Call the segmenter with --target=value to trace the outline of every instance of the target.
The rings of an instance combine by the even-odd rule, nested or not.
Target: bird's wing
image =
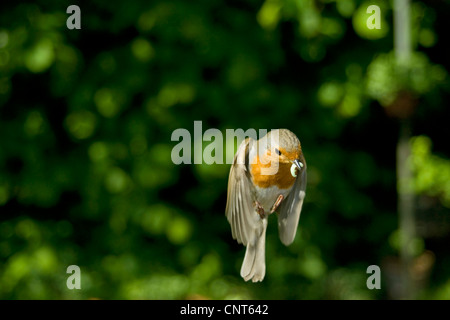
[[[232,165],[230,171],[228,183],[227,201],[226,208],[226,216],[231,226],[232,233],[232,237],[240,243],[247,245],[250,241],[254,241],[254,230],[259,227],[258,222],[259,216],[256,212],[254,204],[254,188],[251,181],[250,173],[248,172],[249,154],[249,150],[254,141],[252,138],[246,138],[240,145],[236,154]]]
[[[295,237],[300,215],[302,208],[303,203],[305,196],[306,185],[307,181],[306,162],[303,160],[304,166],[301,171],[296,180],[295,184],[293,188],[285,200],[281,203],[279,212],[278,221],[278,227],[280,239],[284,245],[290,245],[293,241]]]

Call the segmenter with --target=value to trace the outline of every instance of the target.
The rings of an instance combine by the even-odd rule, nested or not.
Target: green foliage
[[[432,142],[431,139],[425,136],[418,136],[413,138],[411,142],[412,146],[411,165],[415,174],[414,185],[413,187],[416,192],[420,194],[424,193],[440,199],[443,205],[449,208],[450,206],[450,160],[442,158],[431,153]]]

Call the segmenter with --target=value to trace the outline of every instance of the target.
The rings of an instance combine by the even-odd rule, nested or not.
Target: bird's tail
[[[261,225],[259,228],[255,229],[253,239],[247,245],[245,256],[243,262],[240,273],[246,282],[251,279],[254,282],[263,281],[265,274],[265,243],[267,224],[267,218],[261,220]]]

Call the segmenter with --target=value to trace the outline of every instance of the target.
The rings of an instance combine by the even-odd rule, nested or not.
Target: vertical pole
[[[414,195],[410,187],[411,185],[412,173],[408,163],[411,152],[409,143],[411,136],[410,126],[411,126],[409,117],[400,120],[399,137],[397,148],[397,182],[400,241],[401,277],[402,299],[412,299],[416,298],[416,292],[413,279],[410,272],[412,260],[411,244],[415,236]],[[408,70],[411,53],[410,16],[410,5],[409,0],[394,0],[394,46],[399,76],[402,81],[406,80],[408,76]]]
[[[409,0],[394,0],[394,45],[397,62],[401,68],[406,69],[408,66],[411,54],[411,36],[410,32],[411,28],[410,23],[410,5]]]
[[[412,177],[412,173],[408,163],[411,152],[410,147],[410,122],[408,118],[405,120],[401,120],[400,125],[399,140],[397,146],[397,179],[398,201],[399,226],[400,232],[400,248],[401,270],[401,299],[414,299],[416,296],[414,282],[411,275],[411,265],[413,258],[411,250],[411,245],[415,235],[414,195],[411,190],[410,183]]]

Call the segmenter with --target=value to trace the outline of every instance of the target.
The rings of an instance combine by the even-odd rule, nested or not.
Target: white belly
[[[280,194],[284,196],[286,198],[292,189],[292,187],[287,189],[279,189],[279,188],[275,186],[267,188],[261,188],[257,186],[255,186],[256,190],[256,199],[259,203],[264,209],[266,214],[270,214],[270,212],[275,202]]]

